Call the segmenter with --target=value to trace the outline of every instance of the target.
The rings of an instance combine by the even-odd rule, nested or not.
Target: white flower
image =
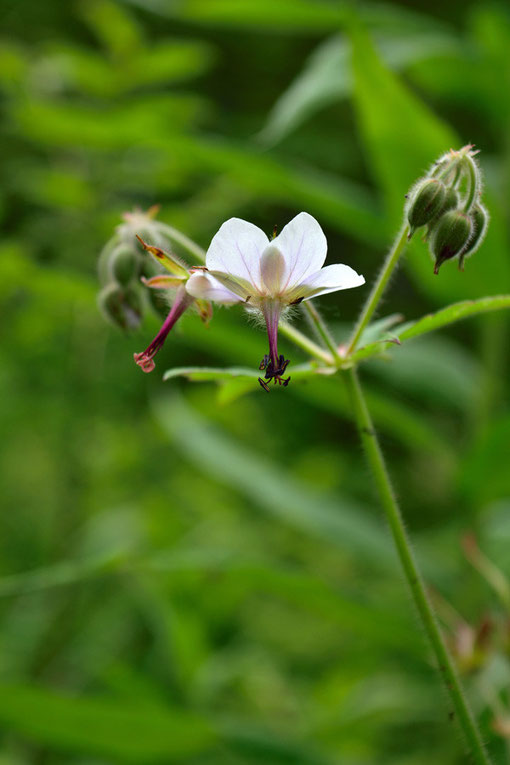
[[[193,297],[220,302],[233,302],[234,296],[248,308],[261,310],[266,322],[269,339],[269,354],[263,359],[260,368],[265,370],[265,379],[286,384],[281,378],[289,361],[278,355],[277,342],[278,322],[283,311],[289,306],[327,293],[359,286],[364,283],[364,278],[347,265],[337,264],[322,267],[327,255],[327,241],[319,223],[309,214],[301,212],[272,240],[258,227],[244,220],[233,218],[225,222],[213,238],[206,256],[206,270],[193,274],[185,287]],[[267,383],[260,379],[261,384],[267,389]]]

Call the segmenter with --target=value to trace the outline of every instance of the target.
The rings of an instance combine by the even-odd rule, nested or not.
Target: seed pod
[[[120,246],[111,253],[109,265],[112,277],[120,286],[126,286],[132,281],[136,274],[138,263],[138,256],[131,248],[124,246]]]
[[[409,238],[411,238],[416,229],[427,224],[438,215],[442,208],[446,197],[446,187],[442,182],[436,179],[426,179],[418,184],[412,195],[407,214],[410,229]]]
[[[473,223],[470,216],[458,210],[450,210],[441,216],[433,228],[431,234],[430,250],[435,260],[434,273],[437,274],[442,263],[445,261],[454,257],[462,251],[467,245],[473,232]]]
[[[464,259],[474,253],[479,248],[483,241],[488,227],[489,217],[487,210],[480,204],[476,204],[471,211],[470,214],[473,224],[473,233],[467,245],[460,254],[459,261],[459,269],[464,270]]]
[[[101,290],[98,297],[98,303],[101,310],[107,319],[120,328],[126,330],[135,328],[139,326],[142,316],[142,305],[138,292],[131,288],[124,289],[115,283],[110,283]]]

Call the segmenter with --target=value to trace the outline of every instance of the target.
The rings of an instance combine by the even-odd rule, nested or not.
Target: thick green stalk
[[[490,761],[485,751],[478,728],[462,690],[455,666],[443,638],[411,548],[378,440],[363,394],[355,368],[351,368],[344,373],[350,393],[355,419],[366,454],[394,540],[406,579],[425,631],[435,655],[439,669],[444,681],[459,724],[462,729],[474,763],[478,765],[490,765]]]
[[[406,244],[409,231],[409,226],[405,225],[400,232],[388,254],[378,277],[368,297],[364,307],[353,332],[347,351],[347,356],[354,351],[364,330],[368,324],[373,314],[377,307],[384,290]]]

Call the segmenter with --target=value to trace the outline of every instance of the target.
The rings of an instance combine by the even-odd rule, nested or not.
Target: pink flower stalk
[[[178,288],[174,303],[161,328],[149,346],[142,352],[133,354],[136,363],[144,372],[148,373],[152,371],[155,367],[154,357],[162,347],[170,331],[190,305],[194,302],[194,298],[187,292],[185,286],[183,285]]]

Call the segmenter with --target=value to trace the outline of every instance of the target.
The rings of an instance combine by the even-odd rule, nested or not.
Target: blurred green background
[[[508,3],[471,2],[359,3],[354,8],[327,0],[22,0],[2,0],[0,49],[1,217],[0,297],[2,313],[1,416],[0,765],[103,765],[114,763],[373,765],[459,765],[467,761],[412,608],[350,419],[349,405],[340,379],[322,379],[265,392],[174,380],[162,383],[164,369],[182,365],[257,365],[266,348],[266,335],[235,309],[217,309],[210,329],[186,315],[157,358],[157,369],[147,377],[132,362],[160,325],[150,314],[140,329],[126,336],[105,323],[96,306],[98,254],[126,210],[160,204],[160,217],[206,247],[222,221],[235,214],[272,231],[304,208],[320,220],[328,238],[331,262],[347,262],[371,282],[400,223],[404,193],[440,153],[471,141],[480,147],[492,224],[486,242],[461,273],[449,262],[436,278],[424,246],[413,244],[379,314],[401,313],[409,320],[454,301],[509,291],[510,91],[510,13]],[[496,764],[510,762],[510,555],[510,414],[507,380],[507,318],[492,314],[395,348],[388,359],[365,363],[362,374],[408,525],[441,620]],[[367,288],[323,297],[317,302],[339,340],[345,337]],[[372,38],[349,41],[351,10]],[[301,353],[282,340],[282,350],[297,364]]]

